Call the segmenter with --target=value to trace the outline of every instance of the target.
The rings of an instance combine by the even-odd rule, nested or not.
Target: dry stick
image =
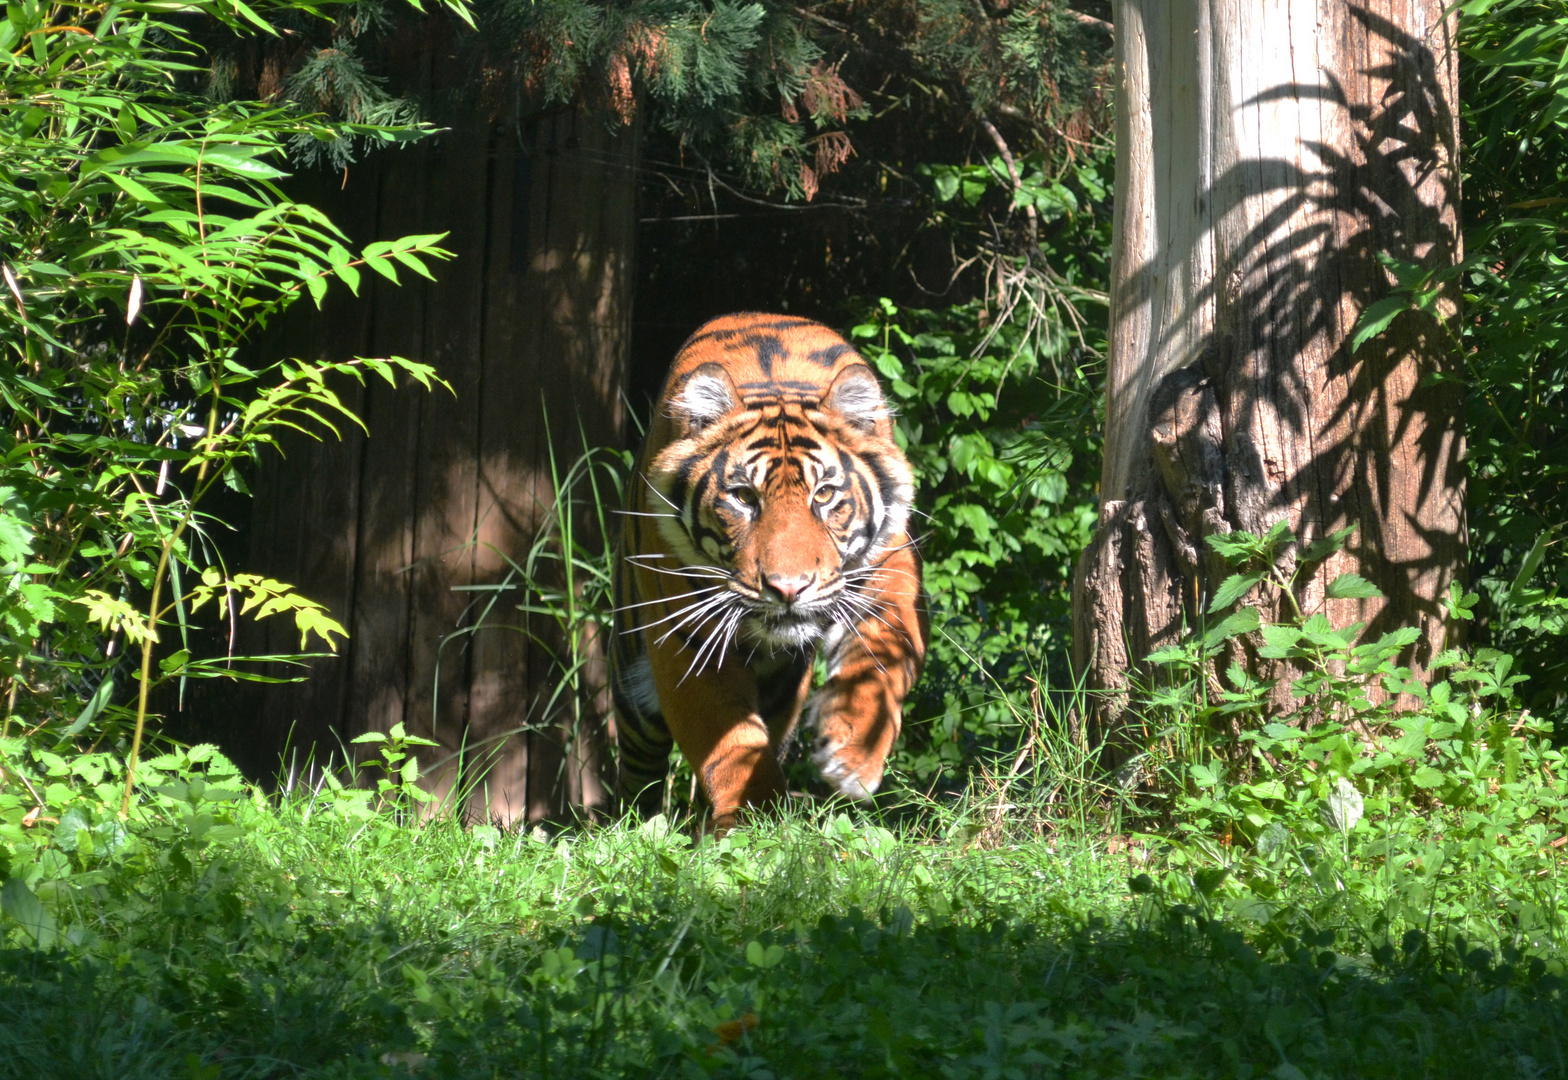
[[[15,704],[18,691],[21,682],[24,659],[20,654],[16,662],[15,669],[10,678],[10,685],[7,696],[7,713],[0,725],[0,738],[8,736],[12,718],[15,712]]]
[[[45,807],[45,803],[25,776],[14,766],[10,766],[11,773],[27,790],[34,800],[36,805],[40,810]]]
[[[1021,178],[1011,151],[999,131],[989,119],[982,116],[980,120],[981,125],[995,145],[1004,163],[1012,183],[1015,196],[1022,190]],[[1038,221],[1035,209],[1032,204],[1024,207],[1028,219],[1031,247],[1038,244]]]

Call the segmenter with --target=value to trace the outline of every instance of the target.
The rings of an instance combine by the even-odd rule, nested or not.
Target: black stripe
[[[806,326],[819,325],[808,319],[793,317],[779,317],[766,322],[752,323],[738,327],[699,332],[688,339],[681,349],[682,353],[697,343],[710,340],[717,341],[726,341],[761,331],[778,331],[794,329]]]
[[[823,388],[818,383],[795,380],[762,380],[742,383],[737,387],[743,397],[754,394],[776,396],[780,393],[793,393],[815,400],[819,398]]]
[[[780,338],[771,334],[758,334],[745,338],[740,344],[753,348],[756,354],[756,360],[763,373],[771,379],[772,373],[772,366],[775,360],[786,359],[789,355]]]
[[[820,349],[813,350],[806,354],[807,359],[825,368],[830,368],[845,354],[854,352],[853,348],[846,344],[840,343]]]

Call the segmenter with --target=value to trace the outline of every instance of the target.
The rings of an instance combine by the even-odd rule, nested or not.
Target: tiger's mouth
[[[832,621],[826,611],[780,610],[754,611],[742,624],[743,633],[758,643],[776,649],[800,649],[822,638]]]
[[[812,644],[822,637],[835,621],[831,595],[785,605],[748,598],[748,613],[741,623],[742,634],[757,644],[776,649],[800,649]]]

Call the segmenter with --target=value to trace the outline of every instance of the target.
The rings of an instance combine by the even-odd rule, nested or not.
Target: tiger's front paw
[[[855,748],[825,736],[819,736],[815,739],[811,758],[821,775],[840,794],[859,800],[868,800],[881,784],[883,764],[880,758],[873,763],[864,760],[864,755],[855,753]]]
[[[901,710],[885,689],[874,680],[857,680],[849,683],[831,682],[823,687],[807,706],[807,725],[814,733],[811,758],[824,779],[839,793],[860,800],[869,799],[882,783],[886,759],[900,728]]]

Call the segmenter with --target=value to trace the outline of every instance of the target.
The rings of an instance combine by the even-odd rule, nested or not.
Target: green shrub
[[[1561,254],[1568,245],[1568,146],[1563,119],[1568,103],[1568,5],[1559,0],[1473,0],[1463,5],[1460,101],[1464,173],[1463,349],[1468,390],[1467,445],[1472,580],[1481,598],[1475,630],[1480,642],[1515,654],[1531,681],[1521,690],[1524,703],[1568,734],[1568,564],[1562,543],[1568,520],[1568,431],[1564,392],[1568,384],[1568,265]]]
[[[971,771],[1022,744],[1040,695],[1072,684],[1068,664],[1072,574],[1094,527],[1106,270],[1093,253],[1108,237],[1103,156],[1086,158],[1050,177],[1038,155],[1022,160],[1017,191],[999,157],[981,164],[926,167],[944,214],[960,220],[985,211],[1029,204],[1046,231],[1031,255],[989,254],[987,280],[1002,283],[982,298],[936,310],[900,308],[885,298],[857,315],[849,338],[882,375],[898,414],[898,436],[920,481],[914,527],[922,557],[933,626],[927,666],[908,709],[908,725],[893,765],[917,786],[960,786]]]
[[[193,637],[200,620],[288,615],[299,629],[301,653],[313,642],[332,649],[344,631],[322,608],[283,583],[226,567],[211,535],[221,525],[201,504],[219,485],[245,492],[243,469],[287,430],[330,435],[344,422],[358,423],[336,391],[369,375],[433,385],[431,368],[399,358],[309,362],[262,356],[254,343],[259,333],[302,297],[320,304],[332,280],[357,290],[366,269],[391,279],[449,256],[431,235],[374,243],[357,252],[321,212],[292,200],[279,186],[290,140],[407,140],[424,133],[412,127],[330,123],[285,104],[212,100],[196,89],[205,73],[195,34],[274,33],[266,19],[321,18],[316,5],[290,0],[258,5],[199,0],[182,6],[12,4],[0,29],[6,103],[0,122],[0,264],[5,290],[0,317],[0,688],[7,709],[0,736],[0,851],[30,863],[45,821],[56,828],[32,869],[73,853],[100,853],[120,843],[108,806],[129,812],[151,690],[193,678],[262,678],[251,660],[295,658],[201,657]]]

